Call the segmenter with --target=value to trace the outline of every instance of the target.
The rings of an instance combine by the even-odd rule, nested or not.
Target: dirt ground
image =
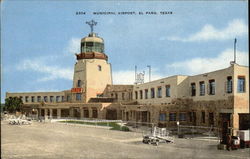
[[[34,158],[43,159],[116,159],[120,158],[129,159],[164,159],[168,158],[175,159],[184,158],[186,159],[193,158],[212,159],[210,158],[227,159],[231,158],[234,159],[250,159],[250,149],[241,149],[233,151],[217,150],[218,141],[208,141],[192,139],[179,139],[175,138],[175,143],[161,143],[157,146],[145,144],[142,143],[142,134],[133,132],[125,132],[110,130],[104,128],[86,127],[87,126],[70,125],[55,123],[43,123],[33,122],[32,125],[10,125],[5,121],[1,121],[1,157],[4,159],[36,159]]]

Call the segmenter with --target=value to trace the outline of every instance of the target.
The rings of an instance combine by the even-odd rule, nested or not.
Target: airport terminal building
[[[133,121],[145,123],[153,123],[161,127],[169,127],[176,126],[177,120],[183,125],[206,126],[211,126],[220,127],[223,121],[228,121],[230,126],[236,129],[246,129],[249,122],[247,116],[249,112],[249,67],[243,66],[233,63],[227,68],[193,76],[184,76],[180,75],[172,76],[161,79],[140,84],[128,85],[112,85],[112,70],[111,65],[108,61],[108,57],[104,51],[104,40],[92,31],[88,36],[81,39],[81,52],[75,55],[77,60],[74,69],[73,84],[71,89],[58,92],[40,92],[6,93],[6,98],[11,97],[21,97],[24,103],[23,109],[27,114],[39,116],[46,118],[78,118],[107,119],[129,121]]]

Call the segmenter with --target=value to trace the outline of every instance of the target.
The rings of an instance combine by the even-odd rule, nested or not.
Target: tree
[[[5,109],[9,111],[11,113],[13,113],[15,111],[20,111],[23,104],[22,99],[19,97],[8,97],[10,98],[6,98],[5,101]]]

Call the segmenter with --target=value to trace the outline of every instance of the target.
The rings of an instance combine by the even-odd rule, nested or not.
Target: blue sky
[[[79,52],[80,40],[90,32],[90,27],[84,23],[92,19],[98,22],[97,26],[93,29],[105,40],[105,52],[109,57],[109,61],[112,65],[113,81],[116,84],[129,84],[134,82],[134,68],[136,64],[139,72],[145,71],[145,82],[148,82],[148,70],[147,65],[151,65],[152,69],[152,78],[156,79],[177,74],[192,75],[224,68],[229,67],[229,62],[233,60],[233,46],[234,38],[237,37],[237,62],[242,65],[248,65],[248,18],[247,14],[248,6],[247,1],[161,1],[154,2],[150,1],[121,1],[117,2],[113,1],[94,2],[86,1],[15,1],[5,0],[1,5],[1,78],[1,100],[3,103],[6,92],[58,91],[65,90],[72,88],[73,68],[76,61],[74,54]],[[94,15],[93,12],[115,12],[117,15]],[[118,15],[118,12],[136,12],[136,15]],[[174,14],[161,15],[160,11],[170,11]],[[146,15],[145,12],[157,12],[157,15]],[[85,15],[75,15],[79,11],[85,12]],[[143,15],[138,15],[138,12],[143,12]]]

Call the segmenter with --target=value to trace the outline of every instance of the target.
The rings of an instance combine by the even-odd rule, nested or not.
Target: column
[[[87,109],[89,110],[89,118],[92,118],[92,108]]]
[[[84,118],[84,109],[80,107],[80,119]]]
[[[237,135],[237,129],[239,129],[239,114],[238,113],[234,113],[233,115],[232,113],[232,119],[231,117],[232,121],[233,133],[233,135]]]
[[[150,114],[148,110],[147,113],[147,122],[150,123]]]
[[[57,119],[60,119],[61,117],[61,109],[58,108],[57,111]]]
[[[44,115],[46,121],[48,118],[48,109],[45,108],[44,111],[45,114]]]
[[[53,115],[53,109],[48,110],[50,111],[50,119],[52,119]]]
[[[124,112],[125,111],[121,110],[121,120],[124,120]]]
[[[97,115],[98,119],[102,119],[102,117],[100,109],[98,107],[97,112],[98,114]]]
[[[69,115],[72,119],[74,117],[73,114],[73,108],[69,108]]]

